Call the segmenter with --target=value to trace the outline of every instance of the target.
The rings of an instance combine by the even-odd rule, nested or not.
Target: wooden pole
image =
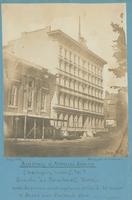
[[[34,119],[34,139],[36,139],[36,119]]]
[[[16,117],[15,120],[15,138],[17,138],[18,125],[18,117]]]
[[[27,116],[25,114],[24,121],[24,139],[26,139],[26,135],[27,127]]]
[[[44,125],[44,121],[43,119],[43,123],[42,132],[42,140],[45,139],[45,129]]]

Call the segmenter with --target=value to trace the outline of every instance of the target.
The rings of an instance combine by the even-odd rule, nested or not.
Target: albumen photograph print
[[[4,156],[9,157],[65,157],[84,157],[95,156],[103,157],[128,156],[128,96],[127,73],[127,32],[126,3],[96,4],[73,4],[69,3],[65,4],[2,4],[2,5],[2,32],[3,54],[3,83],[4,87],[3,92],[4,99],[3,114]]]

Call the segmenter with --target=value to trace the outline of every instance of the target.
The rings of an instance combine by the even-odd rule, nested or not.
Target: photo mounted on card
[[[41,157],[80,156],[84,157],[89,156],[128,156],[128,96],[127,73],[127,43],[126,20],[126,3],[111,4],[66,4],[2,4],[2,11],[3,68],[4,92],[4,153],[5,156],[22,156]]]

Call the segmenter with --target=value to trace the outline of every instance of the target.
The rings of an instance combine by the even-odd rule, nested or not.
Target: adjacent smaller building
[[[106,92],[105,95],[104,103],[104,107],[105,127],[115,127],[117,123],[117,94],[111,93]]]
[[[4,75],[4,121],[5,135],[6,137],[21,138],[45,138],[45,128],[49,126],[49,121],[51,113],[51,102],[53,97],[55,84],[55,76],[49,73],[47,69],[26,61],[15,56],[11,54],[5,50],[3,53]]]
[[[126,87],[114,87],[114,88],[116,92],[115,93],[111,93],[107,92],[105,93],[104,106],[104,111],[105,123],[105,127],[116,127],[121,130],[121,126],[122,127],[126,129],[127,129],[128,123],[127,125],[128,117],[128,92]]]

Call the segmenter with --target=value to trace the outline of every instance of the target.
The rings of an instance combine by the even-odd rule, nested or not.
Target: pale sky
[[[3,44],[5,45],[10,40],[14,39],[19,38],[22,32],[36,30],[42,28],[46,26],[51,25],[51,29],[60,29],[72,37],[77,40],[78,38],[78,33],[79,15],[81,18],[81,33],[83,37],[87,40],[87,45],[89,49],[93,51],[107,61],[108,64],[104,66],[104,85],[105,89],[108,89],[110,85],[119,84],[117,85],[123,84],[123,81],[113,77],[112,73],[108,72],[108,68],[116,61],[112,57],[113,51],[112,47],[113,43],[112,42],[115,37],[115,35],[112,30],[112,27],[110,26],[111,22],[118,23],[120,22],[120,15],[123,11],[125,18],[126,18],[126,11],[126,7],[124,3],[115,3],[113,4],[2,4],[2,20]],[[126,19],[124,21],[124,28],[126,32]]]

